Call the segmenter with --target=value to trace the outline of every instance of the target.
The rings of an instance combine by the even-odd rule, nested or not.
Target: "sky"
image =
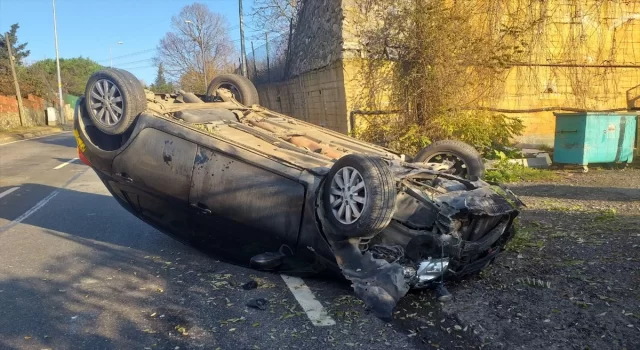
[[[112,51],[113,67],[127,69],[149,85],[154,81],[157,70],[152,64],[151,59],[155,54],[155,49],[159,41],[170,28],[171,17],[178,14],[181,8],[194,2],[185,0],[55,0],[56,8],[59,54],[61,58],[83,57],[92,59],[105,66],[110,64],[110,46]],[[13,23],[19,23],[20,27],[17,33],[19,43],[28,42],[27,48],[32,52],[25,62],[30,63],[47,58],[55,58],[52,0],[0,0],[0,32],[5,33]],[[229,22],[232,40],[240,47],[238,0],[198,0],[212,10],[225,16]],[[250,16],[253,0],[243,0],[243,11],[245,15],[245,40],[258,34],[251,29],[251,20]]]

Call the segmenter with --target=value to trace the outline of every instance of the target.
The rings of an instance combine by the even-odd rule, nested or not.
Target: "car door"
[[[182,236],[189,235],[189,210],[188,199],[194,161],[197,147],[194,143],[162,131],[155,129],[147,128],[142,131],[123,152],[114,158],[112,170],[115,181],[114,185],[116,194],[122,199],[128,202],[135,212],[146,221],[167,233]]]
[[[305,195],[305,187],[295,180],[277,173],[270,165],[283,166],[274,161],[264,158],[262,164],[249,163],[239,150],[233,156],[204,147],[199,147],[194,165],[193,180],[189,197],[192,206],[199,208],[199,212],[193,215],[192,227],[200,246],[226,260],[248,263],[252,256],[269,251],[278,251],[283,244],[295,249],[299,232]]]

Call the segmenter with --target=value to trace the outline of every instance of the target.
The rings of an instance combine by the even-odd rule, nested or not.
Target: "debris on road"
[[[263,298],[258,298],[256,299],[252,299],[248,301],[246,305],[249,307],[261,310],[265,310],[268,303],[268,300],[267,300]]]
[[[258,283],[254,280],[252,280],[242,285],[242,288],[245,290],[250,290],[255,289],[258,287]]]

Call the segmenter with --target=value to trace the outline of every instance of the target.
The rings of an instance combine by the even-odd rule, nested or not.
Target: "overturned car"
[[[199,97],[191,93],[157,94],[144,90],[139,81],[126,70],[108,69],[95,73],[88,81],[85,94],[75,106],[74,129],[80,158],[95,171],[115,199],[131,213],[164,232],[226,260],[248,264],[257,269],[287,273],[336,271],[350,280],[356,293],[381,318],[390,319],[395,303],[412,288],[423,288],[478,272],[494,260],[514,233],[514,221],[522,204],[509,189],[481,181],[484,169],[481,158],[472,147],[456,141],[439,141],[412,157],[259,107],[256,88],[244,77],[233,75],[218,76],[211,82],[206,96]]]

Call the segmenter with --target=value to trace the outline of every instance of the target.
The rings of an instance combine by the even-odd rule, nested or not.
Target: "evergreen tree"
[[[168,93],[173,92],[174,88],[172,83],[168,83],[165,78],[164,67],[161,62],[158,66],[157,76],[153,85],[152,83],[151,90],[157,93]]]
[[[14,63],[18,66],[21,66],[23,62],[21,61],[25,58],[30,54],[30,50],[26,50],[27,43],[18,44],[17,31],[19,28],[19,24],[15,22],[11,27],[8,33],[9,35],[9,40],[11,43],[12,52],[15,59]],[[2,32],[0,36],[0,62],[8,62],[9,53],[8,52],[8,45],[6,42],[4,32]]]

